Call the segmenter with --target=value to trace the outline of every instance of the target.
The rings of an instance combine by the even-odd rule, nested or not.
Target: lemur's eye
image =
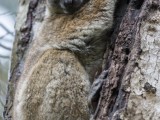
[[[66,9],[69,13],[72,13],[79,9],[82,5],[83,4],[83,0],[64,0],[64,5]]]

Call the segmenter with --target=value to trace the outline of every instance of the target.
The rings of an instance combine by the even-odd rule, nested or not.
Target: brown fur
[[[90,86],[90,82],[92,83],[95,72],[101,67],[104,52],[106,47],[107,41],[105,37],[106,31],[110,29],[112,25],[115,2],[114,0],[91,0],[83,6],[80,10],[75,13],[71,15],[65,14],[56,14],[50,13],[45,19],[42,26],[40,31],[33,42],[32,46],[30,46],[29,51],[26,58],[23,72],[18,83],[14,101],[14,112],[13,116],[14,120],[89,120],[89,112],[87,104],[87,98]]]

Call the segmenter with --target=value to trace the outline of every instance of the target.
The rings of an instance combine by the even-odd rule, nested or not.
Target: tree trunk
[[[118,0],[115,16],[114,29],[112,34],[109,52],[104,64],[105,67],[108,71],[108,76],[104,80],[97,108],[94,117],[95,120],[138,120],[148,119],[155,120],[159,120],[160,118],[159,110],[160,92],[159,86],[160,65],[160,41],[158,41],[160,36],[160,0],[131,0],[130,2],[127,0]],[[4,115],[5,120],[12,120],[12,112],[13,98],[17,81],[20,75],[23,68],[24,59],[29,45],[31,45],[36,33],[41,25],[42,20],[43,21],[45,9],[45,0],[21,0],[19,5],[19,9],[17,17],[17,22],[15,27],[16,31],[16,35],[13,49],[12,60],[11,75],[8,88],[8,92]]]
[[[18,11],[16,24],[15,28],[16,32],[15,39],[12,52],[11,72],[11,76],[9,81],[7,98],[6,99],[6,103],[4,113],[4,119],[7,120],[11,120],[12,118],[12,113],[13,99],[17,82],[21,74],[21,72],[23,68],[24,62],[24,58],[26,54],[28,47],[32,41],[35,36],[36,32],[40,27],[44,17],[45,7],[46,0],[29,0],[31,1],[25,0],[20,0],[19,3],[19,9]]]
[[[111,60],[109,60],[110,64],[108,68],[108,75],[102,87],[101,95],[96,114],[95,115],[95,120],[150,120],[160,120],[159,103],[160,97],[159,93],[160,89],[159,90],[160,60],[160,43],[159,39],[160,33],[160,0],[132,0],[129,5],[127,12],[124,17],[120,26],[117,36],[113,53],[111,56]]]

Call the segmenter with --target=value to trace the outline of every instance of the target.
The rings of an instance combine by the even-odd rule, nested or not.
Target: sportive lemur
[[[89,92],[90,86],[93,81],[95,73],[97,70],[101,69],[103,59],[103,55],[105,51],[107,43],[107,39],[106,34],[112,26],[113,20],[113,16],[116,0],[47,0],[47,11],[43,22],[41,27],[29,48],[26,56],[24,65],[22,73],[18,82],[14,99],[13,114],[13,120],[89,120],[89,111],[87,99]]]

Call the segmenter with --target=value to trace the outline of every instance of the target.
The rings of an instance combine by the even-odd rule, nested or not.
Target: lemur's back
[[[45,19],[41,28],[34,41],[32,46],[30,46],[29,50],[28,55],[25,61],[24,69],[18,83],[14,101],[14,112],[13,116],[14,120],[89,120],[89,112],[87,102],[87,97],[89,92],[90,82],[92,82],[95,73],[97,69],[101,68],[104,53],[107,42],[107,40],[103,39],[105,35],[107,30],[111,28],[113,20],[113,14],[114,10],[115,2],[114,0],[91,0],[84,5],[81,9],[76,12],[72,14],[55,14],[50,13]],[[52,12],[51,7],[48,12]]]

